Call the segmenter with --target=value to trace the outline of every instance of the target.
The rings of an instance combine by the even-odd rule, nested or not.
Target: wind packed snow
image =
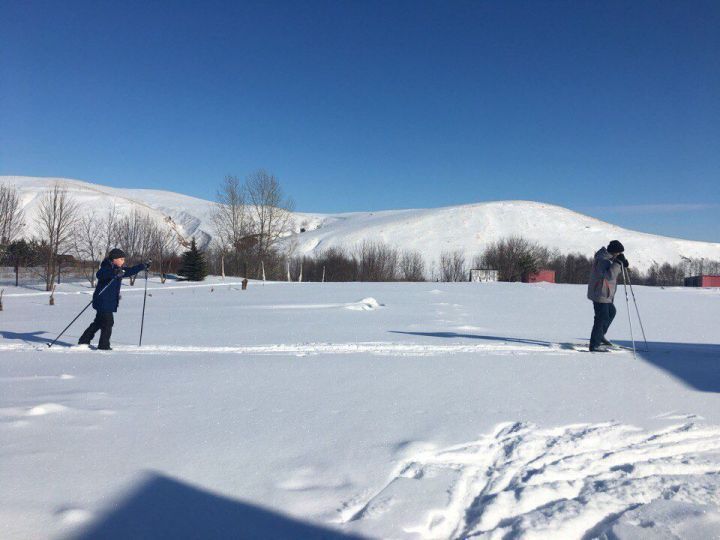
[[[81,284],[62,285],[50,307],[45,292],[6,287],[0,318],[0,535],[2,539],[51,538],[512,538],[717,538],[720,531],[720,290],[635,288],[649,342],[649,352],[594,355],[577,349],[589,336],[593,313],[582,286],[541,284],[350,283],[252,283],[246,292],[235,281],[213,278],[200,285],[150,282],[142,349],[137,347],[143,285],[125,286],[113,336],[112,353],[71,346],[94,315],[88,310],[52,350],[45,345],[88,303],[90,290]],[[626,305],[618,297],[618,315],[608,337],[630,346]]]

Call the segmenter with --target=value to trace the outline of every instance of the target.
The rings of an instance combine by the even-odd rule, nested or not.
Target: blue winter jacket
[[[109,259],[104,259],[96,275],[98,280],[93,297],[92,307],[99,312],[116,312],[118,308],[120,298],[121,278],[115,277],[115,272],[118,267],[114,266]],[[140,264],[129,268],[123,267],[124,273],[122,277],[130,277],[145,269],[145,264]],[[107,289],[103,290],[107,285]]]

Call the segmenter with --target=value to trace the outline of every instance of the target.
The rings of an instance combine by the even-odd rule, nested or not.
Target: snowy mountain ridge
[[[352,249],[367,240],[382,241],[401,249],[420,251],[429,266],[437,262],[443,251],[463,250],[468,263],[489,244],[510,236],[519,236],[564,253],[580,253],[589,255],[612,239],[619,239],[624,243],[628,257],[633,265],[644,271],[654,263],[678,263],[684,258],[702,258],[720,261],[720,244],[671,238],[629,230],[555,205],[529,201],[497,201],[439,208],[329,214],[294,213],[294,233],[285,240],[286,248],[296,255],[313,255],[331,247]],[[210,245],[215,234],[211,216],[213,202],[168,191],[144,189],[120,189],[72,179],[16,176],[0,176],[0,183],[14,185],[19,189],[28,227],[32,227],[42,192],[57,182],[63,183],[80,206],[98,213],[114,204],[120,215],[128,213],[134,208],[147,212],[157,222],[172,228],[182,243],[194,237],[201,248]]]

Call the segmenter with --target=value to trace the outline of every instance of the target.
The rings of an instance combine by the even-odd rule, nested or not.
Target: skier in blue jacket
[[[141,271],[149,268],[149,262],[136,265],[129,268],[124,266],[126,254],[120,249],[116,248],[110,251],[106,259],[102,261],[100,268],[96,274],[98,280],[93,297],[92,306],[97,312],[94,320],[79,339],[79,345],[89,345],[97,331],[101,331],[98,350],[112,350],[110,346],[110,339],[114,322],[114,314],[119,307],[121,283],[122,278],[134,276]]]

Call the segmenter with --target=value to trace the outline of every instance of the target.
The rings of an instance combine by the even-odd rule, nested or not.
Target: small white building
[[[487,269],[470,269],[470,282],[494,282],[498,281],[498,276],[499,272],[497,270]]]

